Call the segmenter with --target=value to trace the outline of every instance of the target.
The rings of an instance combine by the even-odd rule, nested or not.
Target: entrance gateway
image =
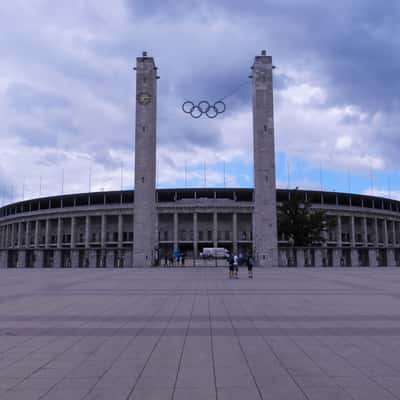
[[[273,89],[273,69],[272,58],[263,50],[260,55],[255,57],[250,78],[252,79],[253,129],[254,183],[254,206],[252,227],[253,231],[253,254],[258,266],[278,266],[277,226],[274,132]],[[136,59],[136,112],[135,135],[135,191],[133,228],[134,236],[133,263],[134,267],[147,266],[152,266],[159,257],[158,250],[156,196],[156,144],[157,94],[157,69],[154,59],[143,52],[142,56]]]

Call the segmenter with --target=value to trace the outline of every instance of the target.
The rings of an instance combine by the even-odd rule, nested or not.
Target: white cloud
[[[229,172],[231,186],[252,181],[252,132],[249,86],[229,99],[227,112],[217,120],[191,120],[179,110],[184,97],[221,97],[247,79],[254,56],[267,43],[277,65],[277,77],[286,78],[276,93],[276,141],[278,150],[293,158],[301,158],[330,169],[363,174],[371,170],[398,169],[400,115],[398,111],[398,90],[390,70],[397,71],[399,63],[395,52],[398,25],[389,21],[381,24],[382,7],[364,2],[340,2],[342,9],[340,19],[331,12],[333,7],[310,1],[297,6],[271,1],[267,10],[264,2],[255,2],[254,8],[238,1],[220,2],[218,8],[210,8],[206,1],[193,8],[181,5],[178,13],[174,13],[174,2],[147,1],[142,4],[123,0],[112,1],[94,0],[61,3],[40,0],[33,2],[4,2],[0,19],[4,40],[0,44],[0,168],[3,172],[0,180],[20,188],[25,179],[28,195],[37,196],[38,176],[42,174],[44,187],[51,194],[59,193],[61,170],[65,171],[65,191],[86,191],[88,184],[88,167],[92,164],[93,188],[120,188],[120,163],[124,165],[124,187],[133,182],[134,74],[131,68],[142,50],[150,50],[160,69],[158,143],[159,183],[171,186],[181,181],[185,163],[189,164],[192,181],[202,184],[202,162],[207,161],[210,185],[222,183],[221,162],[237,163],[240,173]],[[10,105],[10,89],[18,86],[36,94],[32,109],[18,102],[24,100],[23,93]],[[369,62],[375,54],[378,47],[383,54],[378,64]],[[51,106],[51,99],[65,101],[65,106],[56,108]],[[393,12],[393,2],[389,0],[385,5],[385,12]],[[358,22],[351,15],[360,15],[362,31]],[[300,13],[300,6],[313,13]]]

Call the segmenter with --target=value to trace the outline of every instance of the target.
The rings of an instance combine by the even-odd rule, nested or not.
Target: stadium
[[[133,265],[132,255],[135,239],[133,234],[134,206],[134,191],[114,191],[60,196],[28,200],[3,207],[0,212],[0,265],[8,267],[129,267]],[[317,267],[344,266],[400,266],[400,202],[383,198],[361,195],[328,192],[300,191],[305,200],[310,201],[313,208],[323,210],[332,218],[337,220],[336,228],[328,232],[327,241],[317,247],[307,248],[293,248],[284,240],[278,240],[279,266],[313,266]],[[158,237],[154,247],[156,264],[163,265],[165,257],[169,257],[177,247],[186,257],[184,266],[203,265],[204,261],[198,257],[204,247],[223,247],[233,252],[246,254],[253,249],[253,189],[160,189],[156,191],[157,223],[156,229]],[[278,205],[289,197],[293,191],[284,189],[276,191]]]
[[[137,58],[136,71],[135,190],[72,194],[28,200],[7,205],[0,209],[0,266],[4,268],[101,268],[146,267],[178,264],[173,256],[178,252],[185,257],[178,262],[186,266],[226,265],[224,260],[203,260],[199,256],[204,248],[221,247],[238,254],[253,254],[259,267],[319,267],[400,266],[400,201],[366,195],[306,190],[296,190],[303,200],[310,203],[312,209],[324,211],[329,218],[335,221],[334,227],[326,232],[325,240],[305,248],[295,247],[277,230],[277,208],[294,194],[294,189],[276,189],[273,113],[272,58],[263,51],[255,60],[252,68],[254,149],[254,188],[230,188],[156,189],[156,123],[157,69],[153,58],[144,53]]]

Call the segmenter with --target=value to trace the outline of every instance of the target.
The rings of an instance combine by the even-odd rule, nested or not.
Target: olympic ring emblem
[[[212,106],[208,101],[202,100],[196,105],[191,101],[187,101],[183,103],[182,108],[183,112],[190,115],[193,118],[197,119],[204,115],[211,119],[215,118],[220,114],[225,112],[226,108],[225,104],[222,100],[216,101]]]

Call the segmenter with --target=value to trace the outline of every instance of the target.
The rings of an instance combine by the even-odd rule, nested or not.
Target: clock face
[[[145,92],[142,92],[138,94],[137,97],[138,102],[142,105],[146,105],[150,103],[152,99],[151,95],[150,94]]]

